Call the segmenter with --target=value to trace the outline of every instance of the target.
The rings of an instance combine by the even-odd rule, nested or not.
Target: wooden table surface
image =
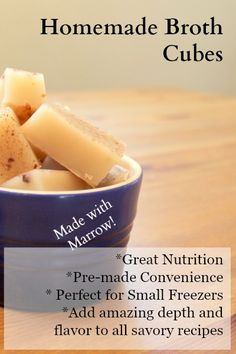
[[[232,348],[231,353],[236,353],[236,167],[236,98],[220,97],[178,90],[132,90],[134,91],[62,93],[51,95],[51,99],[62,102],[69,106],[80,115],[87,117],[99,125],[127,142],[127,154],[138,160],[144,169],[144,179],[139,202],[139,209],[131,237],[130,246],[161,247],[231,247],[232,257]],[[56,350],[48,352],[53,354],[69,352]],[[41,354],[45,351],[27,351],[27,353]],[[6,351],[1,353],[17,353],[20,351]],[[216,352],[211,351],[207,353],[230,353],[224,351]],[[162,353],[178,353],[175,351],[162,351]],[[203,353],[198,351],[184,352],[180,353]],[[124,351],[114,351],[113,354],[124,353]],[[1,328],[3,333],[3,317],[2,315]],[[82,351],[86,354],[97,352]],[[142,353],[130,351],[126,353]],[[68,351],[73,354],[78,351]],[[154,351],[150,353],[161,353]]]

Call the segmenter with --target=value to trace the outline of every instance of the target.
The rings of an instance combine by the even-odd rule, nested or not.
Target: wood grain
[[[130,246],[161,247],[231,247],[232,257],[232,353],[236,353],[236,208],[236,98],[209,96],[204,94],[177,90],[135,90],[137,91],[103,92],[71,92],[51,95],[51,100],[65,103],[82,116],[86,116],[94,122],[127,142],[127,153],[140,162],[144,170],[144,179],[139,204],[139,208],[131,238]],[[53,354],[69,352],[56,350],[48,352]],[[35,353],[40,354],[45,351],[27,351],[27,353]],[[163,352],[175,354],[176,350]],[[96,352],[82,351],[86,354],[91,354]],[[0,325],[3,333],[3,318]],[[113,354],[124,353],[120,351],[114,351]],[[141,351],[127,352],[138,354]],[[16,353],[14,350],[5,353]],[[185,353],[201,353],[195,351]],[[148,353],[158,353],[156,350]]]

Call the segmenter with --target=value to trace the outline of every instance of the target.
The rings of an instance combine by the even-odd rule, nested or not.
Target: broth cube
[[[18,121],[16,116],[10,108],[0,109],[0,184],[13,177],[20,174],[33,169],[40,167],[39,163],[30,145],[25,138],[22,132]]]
[[[37,73],[33,73],[21,70],[11,69],[13,68],[7,68],[4,72],[2,78],[2,82],[0,86],[2,85],[2,107],[11,107],[17,116],[22,125],[37,109],[45,100],[46,96],[44,78],[43,74]]]
[[[68,171],[61,171],[53,170],[37,169],[25,173],[19,176],[12,178],[0,186],[2,187],[12,189],[16,189],[34,191],[62,191],[60,192],[69,191],[73,191],[89,189],[92,188],[82,180],[77,177]]]
[[[92,186],[96,187],[108,173],[113,166],[119,163],[124,152],[124,144],[105,132],[94,126],[85,120],[76,116],[68,109],[57,104],[55,105],[43,104],[22,127],[22,131],[28,140],[60,164],[85,181]]]

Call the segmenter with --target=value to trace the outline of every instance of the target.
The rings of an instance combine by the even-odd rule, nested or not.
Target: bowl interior
[[[29,191],[17,189],[11,189],[0,187],[0,191],[6,192],[12,194],[12,193],[21,194],[30,194],[51,195],[69,195],[73,194],[73,195],[90,193],[106,191],[107,190],[115,189],[129,184],[132,183],[141,177],[142,173],[142,169],[140,165],[133,159],[125,155],[122,159],[120,165],[125,168],[128,169],[129,173],[129,177],[126,181],[118,183],[114,185],[85,190],[71,191],[51,191],[53,192],[46,191],[48,192],[40,191]]]

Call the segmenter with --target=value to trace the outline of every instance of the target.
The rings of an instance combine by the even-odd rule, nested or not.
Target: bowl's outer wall
[[[105,222],[106,222],[111,215],[116,225],[109,231],[87,243],[85,246],[92,247],[126,247],[128,243],[133,222],[136,214],[138,198],[142,179],[142,175],[138,179],[126,185],[107,190],[75,195],[71,194],[60,195],[40,195],[32,194],[11,193],[4,191],[0,191],[0,305],[4,304],[4,247],[68,247],[68,240],[74,241],[75,236],[81,237]],[[65,225],[71,224],[73,217],[78,218],[84,217],[87,223],[80,229],[58,240],[52,229],[60,229],[60,225]],[[111,203],[112,207],[92,221],[85,214],[94,209],[95,204],[100,205],[102,200]],[[62,265],[64,261],[60,259]],[[19,308],[22,307],[20,303]]]
[[[90,241],[86,246],[95,247],[122,247],[124,243],[128,242],[127,238],[130,232],[136,214],[138,198],[141,184],[142,176],[137,179],[126,185],[118,186],[115,188],[89,193],[79,194],[49,195],[14,193],[4,191],[0,191],[0,241],[2,247],[55,247],[68,245],[68,240],[74,241],[75,236],[84,236],[108,220],[110,215],[115,223],[110,230]],[[67,226],[72,223],[73,216],[77,219],[84,218],[86,222],[84,226],[64,236],[58,240],[53,230],[60,230],[61,225]],[[111,203],[112,207],[92,221],[85,215],[90,211],[94,209],[95,205],[99,206],[102,200]]]

